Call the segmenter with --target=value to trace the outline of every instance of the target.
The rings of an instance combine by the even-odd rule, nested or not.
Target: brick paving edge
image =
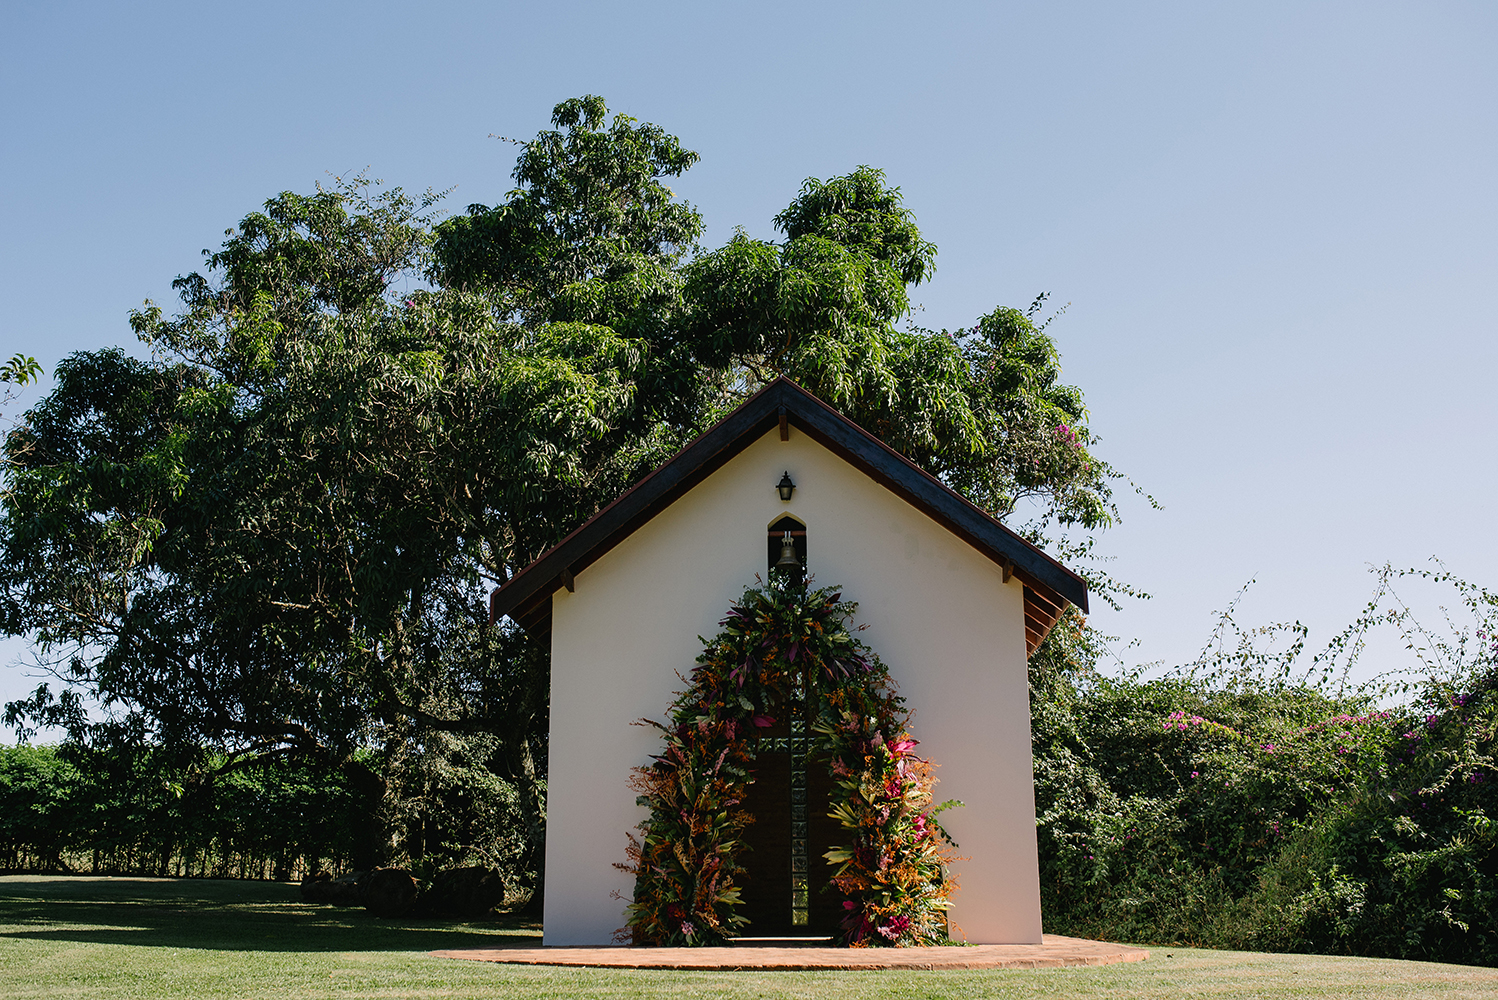
[[[1016,946],[974,946],[980,948],[1011,948],[1030,950],[1030,954],[1007,955],[997,954],[974,955],[965,948],[920,949],[917,956],[904,949],[874,950],[835,948],[713,948],[711,960],[698,949],[668,949],[613,947],[561,947],[442,950],[429,953],[434,957],[521,965],[695,971],[785,971],[934,970],[1029,969],[1094,966],[1147,960],[1148,950],[1077,939],[1052,939],[1040,945]],[[1054,954],[1034,954],[1034,950],[1052,949]],[[733,956],[722,953],[735,951],[752,953]],[[791,960],[786,952],[801,953]],[[848,960],[856,953],[858,961]]]

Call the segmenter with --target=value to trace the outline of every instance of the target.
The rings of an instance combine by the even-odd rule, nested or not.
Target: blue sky
[[[1068,380],[1084,389],[1102,454],[1165,506],[1123,497],[1124,521],[1102,540],[1116,574],[1155,595],[1094,621],[1137,643],[1127,661],[1189,661],[1213,627],[1211,613],[1256,577],[1241,610],[1246,620],[1302,619],[1322,640],[1356,613],[1371,588],[1370,563],[1418,564],[1437,554],[1459,575],[1498,587],[1491,513],[1498,475],[1492,447],[1498,249],[1498,7],[1477,3],[1163,4],[839,3],[817,4],[84,4],[8,5],[0,46],[0,264],[10,290],[0,311],[0,354],[33,353],[49,371],[67,352],[132,343],[125,312],[148,297],[168,305],[171,281],[271,194],[360,169],[408,189],[451,188],[449,210],[502,198],[515,150],[488,135],[530,136],[558,100],[602,93],[612,109],[663,125],[703,158],[675,187],[707,215],[709,245],[741,226],[762,237],[806,176],[826,177],[865,163],[884,168],[940,251],[936,279],[916,291],[921,326],[963,326],[998,304],[1023,305],[1044,290],[1070,308],[1054,325]],[[33,684],[18,668],[0,668],[0,700]],[[25,651],[14,641],[0,647],[6,664]]]

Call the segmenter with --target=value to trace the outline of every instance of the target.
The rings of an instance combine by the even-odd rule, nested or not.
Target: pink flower
[[[761,714],[757,714],[752,717],[752,725],[763,728],[772,726],[775,722],[774,718]]]
[[[910,927],[910,919],[904,915],[898,915],[890,919],[889,924],[876,928],[883,937],[891,941],[896,941]]]

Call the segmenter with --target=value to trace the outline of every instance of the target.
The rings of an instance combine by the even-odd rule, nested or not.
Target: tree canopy
[[[538,842],[546,747],[547,649],[530,635],[486,617],[484,596],[770,379],[786,374],[1000,518],[1034,500],[1049,523],[1099,529],[1111,521],[1110,469],[1094,456],[1080,391],[1061,383],[1058,349],[1032,309],[998,308],[959,331],[911,326],[909,289],[933,275],[936,256],[897,189],[874,167],[807,183],[774,222],[782,241],[754,240],[741,231],[716,250],[702,247],[703,217],[665,185],[699,158],[661,128],[608,112],[594,95],[558,104],[549,130],[521,143],[505,201],[441,220],[437,193],[415,197],[356,177],[304,195],[283,191],[241,221],[197,271],[175,280],[182,303],[172,315],[148,301],[130,320],[153,360],[136,360],[118,349],[73,354],[56,367],[56,388],[8,435],[0,532],[0,627],[58,658],[58,672],[167,745],[234,754],[282,752],[346,762],[358,747],[427,732],[485,734],[497,748],[489,766],[520,786]],[[45,692],[8,708],[9,723],[84,722],[76,704]]]

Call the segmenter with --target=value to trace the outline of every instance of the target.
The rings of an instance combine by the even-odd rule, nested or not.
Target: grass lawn
[[[515,921],[473,924],[438,921],[380,921],[356,910],[301,904],[295,886],[252,882],[9,876],[0,878],[0,998],[19,998],[376,997],[717,997],[894,998],[1047,997],[1498,997],[1498,970],[1409,962],[1155,948],[1149,961],[1103,967],[1030,971],[914,972],[701,973],[520,967],[430,958],[430,949],[539,943],[538,928]]]

